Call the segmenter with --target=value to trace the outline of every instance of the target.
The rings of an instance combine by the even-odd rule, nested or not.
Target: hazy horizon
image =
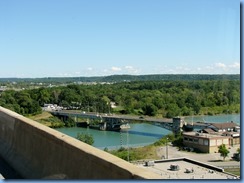
[[[141,74],[137,75],[129,74],[114,74],[112,75],[96,76],[66,76],[68,77],[62,76],[54,76],[38,77],[0,77],[0,79],[16,79],[14,78],[19,79],[40,79],[45,78],[43,79],[48,78],[86,78],[99,77],[103,77],[120,76],[144,76],[161,75],[241,75],[239,74]]]

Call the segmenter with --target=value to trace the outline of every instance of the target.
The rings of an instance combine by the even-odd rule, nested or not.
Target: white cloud
[[[206,71],[211,71],[215,68],[212,66],[207,66],[205,67]]]
[[[236,62],[231,65],[229,65],[230,68],[239,69],[240,67],[240,63]]]
[[[138,73],[138,69],[137,69],[132,66],[125,66],[125,70],[130,74],[134,74]]]
[[[132,70],[134,68],[131,66],[125,66],[125,69]]]
[[[121,71],[122,69],[118,67],[113,67],[115,66],[111,67],[111,70],[114,71]]]
[[[89,71],[92,71],[93,69],[94,68],[90,67],[86,69]]]
[[[71,74],[67,73],[60,73],[59,76],[62,77],[68,77],[73,76]]]
[[[200,64],[196,65],[189,65],[185,64],[179,65],[173,65],[171,66],[163,65],[148,67],[143,69],[133,65],[125,65],[120,67],[118,66],[111,66],[106,68],[102,68],[96,69],[98,68],[88,67],[84,68],[84,70],[80,71],[73,71],[68,72],[68,71],[58,74],[57,75],[57,76],[66,77],[77,76],[81,75],[88,76],[104,76],[118,74],[129,74],[133,75],[146,74],[239,74],[240,72],[240,63],[236,62],[229,62],[229,63],[220,61],[222,62],[212,62],[212,64],[206,65],[203,63],[201,66]]]
[[[240,71],[238,71],[240,68],[240,64],[241,63],[235,62],[231,64],[226,64],[218,62],[219,63],[215,63],[214,65],[214,69],[220,73],[229,73],[229,74],[233,73],[237,73]]]
[[[223,63],[219,63],[221,62],[217,63],[216,62],[215,67],[225,69],[228,67]]]

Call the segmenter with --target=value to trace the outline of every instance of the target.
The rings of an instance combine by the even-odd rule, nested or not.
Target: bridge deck
[[[142,117],[127,115],[109,115],[102,113],[99,114],[95,113],[84,113],[75,111],[63,110],[61,111],[56,111],[52,112],[52,114],[57,115],[70,116],[74,116],[86,118],[94,118],[101,119],[99,118],[110,119],[108,118],[115,119],[121,119],[131,121],[151,122],[166,123],[172,123],[172,119],[164,118],[160,118],[146,117]]]
[[[124,115],[118,115],[116,114],[110,115],[103,113],[95,113],[93,112],[87,113],[79,111],[65,110],[61,110],[63,111],[53,111],[52,114],[56,115],[72,117],[77,117],[93,119],[108,119],[105,121],[114,120],[112,119],[119,120],[124,120],[128,122],[135,121],[142,122],[151,123],[154,125],[162,127],[169,130],[172,130],[173,126],[173,120],[168,118],[160,118],[140,116]],[[210,125],[210,123],[200,122],[193,122],[193,128],[204,128]]]

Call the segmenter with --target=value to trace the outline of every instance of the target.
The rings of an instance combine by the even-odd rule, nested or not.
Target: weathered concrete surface
[[[39,179],[43,178],[52,179],[159,179],[159,176],[143,169],[135,166],[110,154],[81,142],[64,134],[42,125],[36,122],[4,108],[0,107],[0,154],[22,177],[32,179]]]
[[[22,177],[11,167],[9,165],[4,159],[0,157],[0,180],[3,179],[22,179]]]

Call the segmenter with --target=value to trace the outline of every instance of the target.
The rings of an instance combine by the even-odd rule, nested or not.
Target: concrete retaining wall
[[[0,107],[0,154],[19,174],[25,178],[34,179],[39,179],[43,178],[52,179],[114,179],[160,179],[159,175],[153,173],[137,167],[123,160],[101,150],[95,148],[57,131],[42,125],[36,122],[4,108]]]

